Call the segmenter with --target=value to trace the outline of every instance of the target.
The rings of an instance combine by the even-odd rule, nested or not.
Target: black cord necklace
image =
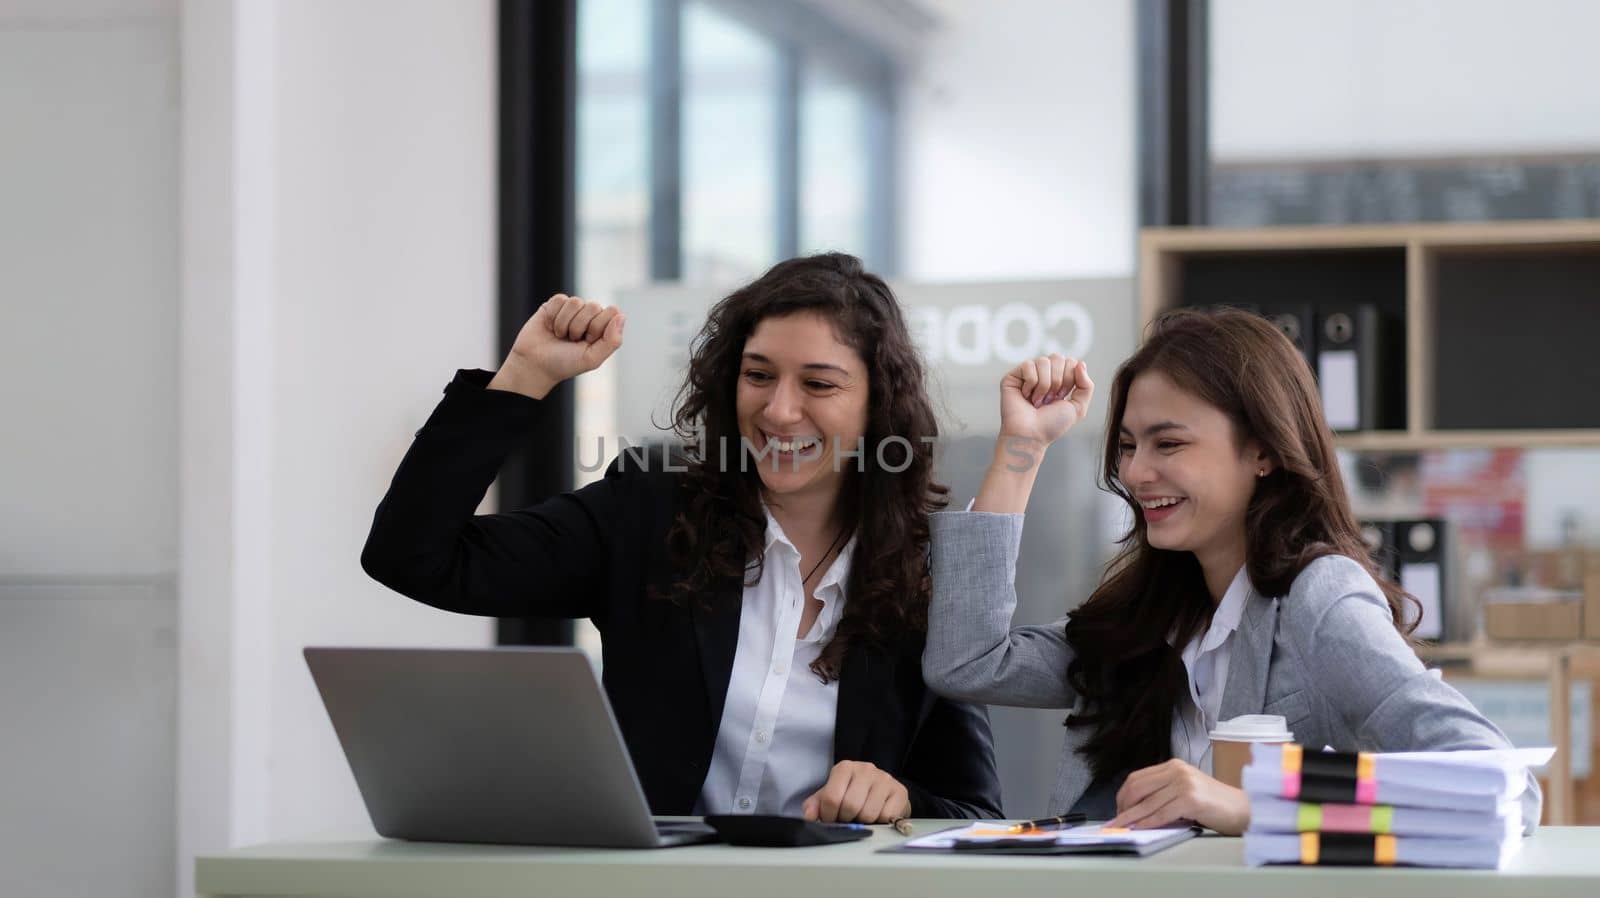
[[[817,572],[820,567],[825,563],[838,545],[840,540],[845,534],[845,529],[841,528],[838,532],[821,557],[808,574],[802,579],[802,589],[806,585]]]

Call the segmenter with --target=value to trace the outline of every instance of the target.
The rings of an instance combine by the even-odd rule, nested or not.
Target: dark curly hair
[[[924,634],[931,586],[926,557],[929,540],[928,514],[945,506],[948,488],[933,481],[933,443],[939,431],[926,388],[924,367],[892,291],[881,278],[865,271],[859,258],[837,252],[785,260],[716,304],[692,346],[687,378],[678,395],[672,423],[688,457],[684,505],[668,535],[668,548],[685,576],[659,596],[683,604],[708,601],[718,586],[740,577],[745,586],[757,584],[762,576],[765,523],[758,467],[724,460],[726,446],[746,448],[740,439],[734,402],[745,342],[762,320],[804,312],[821,314],[832,324],[838,339],[858,352],[868,372],[868,411],[861,470],[847,464],[840,510],[858,540],[846,586],[848,601],[836,632],[811,668],[825,682],[837,679],[847,646],[858,641],[890,648],[906,637]]]
[[[1253,439],[1276,465],[1257,485],[1246,510],[1246,569],[1252,585],[1266,596],[1285,596],[1298,573],[1314,560],[1329,553],[1347,556],[1362,564],[1383,589],[1396,629],[1408,635],[1406,601],[1417,602],[1378,572],[1351,509],[1315,381],[1305,360],[1283,334],[1260,316],[1233,308],[1171,311],[1153,322],[1142,347],[1120,367],[1111,386],[1101,487],[1121,497],[1133,511],[1133,523],[1099,588],[1068,619],[1065,633],[1075,656],[1066,669],[1069,682],[1086,700],[1086,711],[1068,717],[1067,726],[1091,726],[1094,732],[1081,751],[1098,777],[1161,763],[1171,756],[1171,717],[1188,691],[1181,649],[1208,625],[1215,607],[1197,559],[1191,552],[1156,549],[1149,544],[1141,506],[1119,478],[1120,426],[1132,381],[1152,370],[1229,416],[1238,446]]]

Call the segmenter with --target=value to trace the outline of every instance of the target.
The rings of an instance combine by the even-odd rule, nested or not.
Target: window
[[[777,206],[778,195],[779,53],[776,41],[704,3],[688,3],[683,7],[682,202],[682,274],[685,281],[726,282],[747,278],[774,263],[779,253]]]
[[[620,289],[660,279],[726,283],[753,276],[778,259],[803,252],[836,249],[860,255],[878,272],[894,273],[894,243],[892,178],[894,65],[889,54],[799,4],[743,4],[735,0],[581,0],[578,6],[577,189],[577,290],[592,298],[611,302]]]
[[[800,107],[799,190],[799,252],[808,253],[840,248],[869,256],[877,255],[870,246],[871,175],[869,161],[869,131],[875,114],[868,93],[819,61],[805,67],[802,76]]]
[[[776,261],[803,252],[839,250],[860,255],[879,273],[893,274],[895,232],[889,158],[893,147],[893,65],[890,55],[800,5],[739,3],[732,0],[579,0],[577,37],[575,289],[586,298],[614,304],[630,287],[675,280],[731,285],[754,276]],[[594,468],[602,435],[610,453],[615,451],[616,372],[609,366],[577,382],[578,484],[598,478]]]

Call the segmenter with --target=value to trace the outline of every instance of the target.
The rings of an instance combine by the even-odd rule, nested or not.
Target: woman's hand
[[[995,454],[972,508],[978,512],[1023,513],[1046,448],[1086,416],[1095,389],[1083,362],[1053,354],[1021,363],[1006,374],[1000,384],[1001,424]]]
[[[892,776],[868,762],[842,761],[833,766],[826,784],[803,802],[802,815],[807,820],[826,822],[888,823],[912,815],[908,789]]]
[[[621,346],[626,317],[617,309],[557,293],[546,301],[522,327],[505,362],[489,384],[489,388],[517,392],[539,400],[564,380],[597,368]]]
[[[1001,423],[1000,438],[1021,438],[1045,446],[1055,441],[1086,416],[1094,388],[1084,363],[1058,354],[1052,354],[1023,362],[1004,375],[1000,387]]]
[[[1145,829],[1158,828],[1183,821],[1193,821],[1225,835],[1240,835],[1248,825],[1250,816],[1248,798],[1242,790],[1227,785],[1209,776],[1182,760],[1174,759],[1130,774],[1117,795],[1118,814],[1106,826]]]

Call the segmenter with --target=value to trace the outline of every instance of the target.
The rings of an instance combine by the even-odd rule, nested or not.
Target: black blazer
[[[371,577],[405,595],[440,609],[477,615],[590,617],[603,636],[603,681],[652,810],[661,815],[692,814],[710,764],[735,655],[742,584],[735,578],[706,610],[647,597],[647,586],[665,587],[678,579],[664,542],[679,502],[683,478],[666,470],[659,452],[619,456],[601,481],[522,510],[480,517],[473,513],[510,450],[525,440],[537,401],[514,393],[485,389],[490,372],[461,371],[410,447],[376,513],[361,561]],[[921,634],[894,651],[852,645],[841,664],[833,760],[869,761],[907,785],[915,817],[999,817],[1000,792],[986,710],[934,696],[920,677]]]

